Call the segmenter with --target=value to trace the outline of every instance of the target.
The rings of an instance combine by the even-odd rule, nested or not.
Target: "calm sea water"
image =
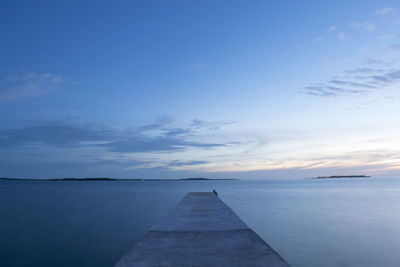
[[[127,181],[109,182],[68,182],[0,181],[0,266],[111,266],[145,234],[150,227],[165,216],[187,192],[217,190],[221,198],[253,229],[293,266],[400,266],[400,179],[339,179],[323,180],[299,179],[298,180],[238,181],[205,181],[131,182]]]

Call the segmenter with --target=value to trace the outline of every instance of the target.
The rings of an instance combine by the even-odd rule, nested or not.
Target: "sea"
[[[250,227],[260,236],[292,266],[394,266],[400,266],[400,178],[372,178],[313,179],[231,180],[197,181],[0,181],[0,267],[22,266],[81,267],[91,266],[104,267],[112,266],[145,235],[149,228],[167,215],[188,192],[216,190],[223,201]]]

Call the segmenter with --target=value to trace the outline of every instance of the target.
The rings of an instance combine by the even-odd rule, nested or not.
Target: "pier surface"
[[[137,243],[135,247],[124,255],[115,266],[119,267],[134,266],[290,266],[273,249],[252,230],[220,199],[213,192],[198,192],[187,194],[170,214],[157,224]]]

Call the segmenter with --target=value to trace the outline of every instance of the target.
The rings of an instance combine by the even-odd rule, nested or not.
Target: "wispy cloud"
[[[379,41],[380,40],[385,40],[396,39],[398,36],[395,34],[383,34],[385,35],[380,35],[377,37]]]
[[[25,72],[10,76],[9,76],[0,81],[0,102],[4,102],[9,101],[36,96],[49,93],[55,91],[63,86],[68,83],[65,79],[58,75],[50,73],[45,73]]]
[[[374,14],[377,15],[382,16],[386,16],[393,12],[394,10],[394,9],[389,7],[386,7],[376,10]]]
[[[210,121],[212,122],[196,119],[195,119],[191,121],[190,126],[191,127],[195,129],[205,128],[209,130],[216,130],[220,128],[221,126],[225,126],[237,123],[237,121]]]
[[[16,129],[6,129],[0,130],[0,148],[7,149],[23,149],[39,147],[102,147],[111,152],[127,153],[150,152],[165,152],[182,151],[188,148],[193,147],[207,149],[232,145],[231,143],[198,142],[193,139],[198,126],[190,124],[187,128],[166,127],[168,123],[164,121],[160,121],[153,124],[142,126],[132,129],[116,130],[106,125],[96,124],[85,124],[68,121],[43,121],[39,122],[32,122],[24,127]],[[158,133],[146,133],[147,130],[158,130]],[[214,129],[219,128],[214,124]]]
[[[122,158],[118,158],[114,159],[95,159],[92,163],[98,166],[101,165],[101,166],[112,167],[126,168],[133,167],[143,166],[145,167],[150,162],[139,160],[128,159]]]
[[[168,165],[170,167],[177,167],[190,166],[203,165],[209,163],[208,161],[183,161],[173,160],[175,161],[171,161]]]
[[[335,25],[331,26],[330,26],[327,31],[329,32],[333,32],[333,31],[337,30],[337,26]]]
[[[375,70],[379,70],[380,72],[384,72],[385,70],[385,68],[397,68],[400,62],[400,58],[397,59],[395,58],[389,61],[385,61],[380,59],[373,59],[369,58],[368,60],[367,58],[366,64],[373,67]]]
[[[327,81],[304,87],[301,92],[309,95],[327,97],[356,94],[366,94],[374,90],[379,90],[388,86],[400,83],[400,68],[386,67],[391,65],[388,63],[376,60],[373,64],[381,64],[382,68],[372,67],[362,67],[345,71],[345,75],[333,78]]]
[[[367,22],[351,22],[350,25],[353,29],[361,30],[369,32],[372,32],[376,30],[377,28],[377,26],[371,23]]]
[[[335,86],[331,85],[328,81],[328,83],[323,83],[311,86],[304,87],[302,91],[303,92],[310,95],[327,97],[336,96],[347,93],[361,93],[366,91],[364,90],[358,90],[345,88],[344,86]]]
[[[323,38],[321,37],[317,37],[312,41],[317,42],[318,42],[318,43],[323,41]]]
[[[122,140],[113,141],[98,145],[106,148],[112,152],[127,153],[150,152],[164,152],[181,151],[190,147],[206,148],[206,149],[226,146],[225,144],[215,143],[202,143],[194,141],[188,141],[183,138],[164,136],[151,137],[145,136],[140,136],[136,137],[130,138],[125,138]]]
[[[337,39],[344,40],[348,39],[344,32],[340,32],[341,33],[338,33],[337,37],[339,38]]]
[[[164,116],[159,118],[153,123],[144,125],[137,128],[137,131],[142,132],[150,131],[154,130],[158,130],[165,126],[169,124],[173,121],[173,119],[167,116]]]
[[[308,161],[313,162],[318,162],[318,164],[314,164],[311,166],[306,166],[301,168],[312,169],[317,169],[323,167],[348,167],[355,166],[358,168],[378,168],[381,170],[389,169],[392,168],[400,163],[399,158],[400,152],[396,150],[392,149],[376,149],[374,150],[366,150],[352,151],[341,153],[336,153],[329,155],[320,156],[309,158]]]
[[[80,124],[67,121],[42,121],[40,122],[30,122],[22,128],[12,129],[4,129],[0,130],[0,148],[28,148],[40,146],[66,147],[83,146],[87,145],[90,142],[102,142],[110,139],[117,135],[111,128],[105,126],[94,124]]]

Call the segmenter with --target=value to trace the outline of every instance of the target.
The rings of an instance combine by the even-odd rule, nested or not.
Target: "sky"
[[[2,0],[0,7],[0,177],[49,178],[72,177],[167,178],[199,177],[252,179],[308,177],[322,175],[366,174],[376,176],[400,176],[400,1],[194,1],[14,1]]]

